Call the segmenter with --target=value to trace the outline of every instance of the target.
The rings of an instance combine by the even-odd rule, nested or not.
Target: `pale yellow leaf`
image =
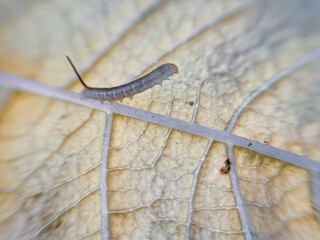
[[[318,73],[320,64],[320,5],[315,1],[240,1],[236,0],[166,1],[159,0],[87,1],[30,1],[22,2],[5,0],[0,3],[0,85],[26,92],[0,90],[0,239],[300,239],[320,239],[320,162],[320,78]],[[164,63],[171,62],[178,66],[179,72],[163,83],[162,87],[157,86],[122,102],[116,100],[114,104],[88,100],[66,91],[80,93],[83,89],[63,55],[70,55],[85,81],[91,87],[113,87],[130,81]]]

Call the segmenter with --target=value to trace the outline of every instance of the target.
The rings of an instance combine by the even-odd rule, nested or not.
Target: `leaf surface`
[[[1,107],[0,124],[0,224],[1,239],[239,239],[318,239],[320,235],[319,213],[320,205],[320,124],[319,69],[320,59],[320,5],[315,1],[204,1],[138,1],[87,1],[49,2],[29,1],[20,5],[14,1],[3,1],[0,6],[0,43],[1,47],[0,64]],[[78,94],[83,90],[64,57],[67,53],[72,58],[87,84],[94,87],[112,87],[131,81],[164,63],[171,62],[178,66],[179,72],[163,83],[162,88],[157,86],[122,102],[108,103],[83,98]]]

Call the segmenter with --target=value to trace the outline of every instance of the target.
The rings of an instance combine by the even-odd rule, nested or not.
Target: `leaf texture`
[[[315,1],[240,1],[236,0],[200,1],[128,1],[45,1],[31,1],[21,4],[15,1],[0,2],[0,87],[0,239],[318,239],[320,235],[320,144],[319,66],[320,62],[320,4]],[[113,87],[130,81],[164,63],[171,62],[178,66],[179,72],[163,83],[162,87],[157,86],[122,102],[104,103],[79,96],[82,89],[64,57],[67,53],[74,60],[87,84],[94,87]]]

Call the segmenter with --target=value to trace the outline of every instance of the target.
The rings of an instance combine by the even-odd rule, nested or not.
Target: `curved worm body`
[[[169,63],[162,65],[157,68],[146,75],[140,78],[133,81],[120,86],[109,88],[86,88],[82,93],[85,97],[98,99],[109,100],[121,100],[126,97],[132,98],[136,94],[140,93],[158,84],[161,85],[162,81],[166,80],[169,77],[178,72],[176,65]]]
[[[176,65],[171,63],[164,64],[160,66],[146,75],[140,78],[128,83],[124,84],[120,86],[109,88],[92,88],[87,86],[83,81],[71,61],[69,57],[67,58],[73,68],[79,79],[85,88],[82,93],[84,97],[97,99],[110,101],[115,100],[121,100],[126,97],[132,98],[135,94],[140,93],[158,84],[161,85],[163,81],[167,79],[174,74],[178,72],[178,69]]]

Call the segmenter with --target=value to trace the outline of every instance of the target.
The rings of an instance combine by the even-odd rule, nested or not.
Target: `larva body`
[[[160,66],[146,75],[140,78],[133,81],[120,86],[109,88],[90,88],[86,87],[82,93],[84,97],[111,101],[114,100],[121,100],[126,97],[132,98],[136,94],[140,93],[158,84],[161,85],[162,81],[166,80],[166,79],[179,71],[175,64],[168,63]]]
[[[84,97],[97,99],[110,101],[115,100],[121,100],[126,97],[132,98],[135,94],[140,93],[158,84],[161,85],[163,81],[167,79],[174,74],[178,72],[178,69],[176,65],[171,63],[164,64],[160,66],[146,75],[140,78],[126,84],[120,86],[109,88],[93,88],[86,85],[82,79],[80,75],[73,64],[70,58],[66,56],[68,60],[79,79],[82,84],[86,89],[81,93]]]

